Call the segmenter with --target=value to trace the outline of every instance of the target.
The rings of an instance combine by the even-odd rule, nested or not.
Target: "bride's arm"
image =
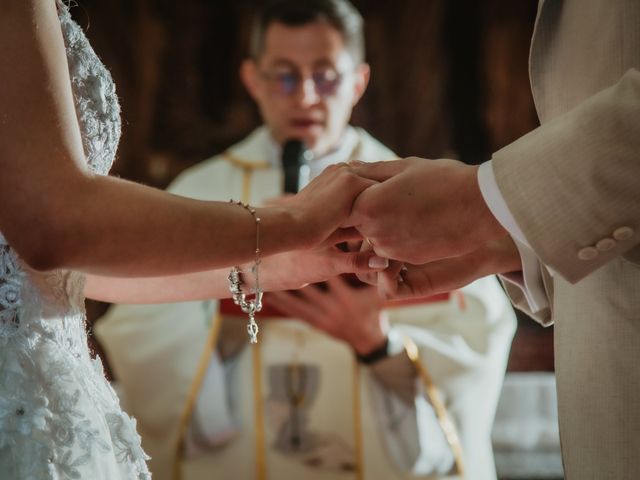
[[[93,175],[87,168],[73,101],[64,45],[54,0],[5,0],[0,7],[0,47],[3,51],[0,72],[0,231],[26,262],[36,269],[66,268],[107,276],[132,277],[161,276],[208,270],[251,260],[255,243],[255,225],[250,214],[238,205],[190,200],[119,179]],[[297,248],[308,248],[320,242],[340,224],[349,212],[354,197],[368,184],[344,167],[331,169],[316,182],[315,188],[306,189],[292,202],[285,206],[260,209],[263,254],[267,255]]]
[[[85,295],[89,298],[114,303],[124,303],[128,304],[145,303],[177,302],[230,297],[227,279],[229,268],[173,276],[142,278],[118,278],[93,275],[88,275],[85,288]],[[297,289],[307,284],[326,280],[342,273],[351,272],[361,272],[366,273],[382,270],[387,266],[386,260],[377,257],[371,252],[343,252],[336,248],[318,250],[281,253],[262,260],[260,268],[260,287],[266,291]],[[244,290],[249,291],[254,285],[254,277],[250,274],[242,276],[245,283]],[[240,266],[243,271],[249,271],[251,263]]]

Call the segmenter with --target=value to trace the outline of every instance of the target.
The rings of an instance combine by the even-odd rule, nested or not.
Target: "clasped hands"
[[[386,337],[380,314],[382,307],[381,298],[397,299],[412,297],[426,297],[457,289],[483,276],[520,270],[520,256],[511,238],[493,216],[483,200],[477,181],[477,168],[451,160],[428,160],[409,158],[403,160],[369,163],[357,162],[330,167],[295,197],[311,244],[332,246],[314,257],[316,261],[285,256],[280,262],[280,272],[305,271],[300,276],[309,276],[309,271],[314,270],[319,278],[329,278],[325,292],[311,284],[297,293],[289,292],[270,293],[268,301],[287,315],[301,319],[335,337],[345,341],[361,354],[369,352]],[[335,269],[336,261],[328,258],[343,258],[332,245],[349,239],[351,268]],[[336,274],[356,271],[360,279],[379,288],[356,289]],[[371,259],[390,259],[387,268],[371,265]],[[352,249],[359,244],[361,250],[374,250],[367,256],[356,254]],[[360,262],[367,259],[371,268],[367,270]],[[293,263],[289,266],[281,263],[288,258]]]
[[[353,203],[351,214],[342,226],[355,228],[364,239],[362,248],[371,249],[378,255],[393,260],[385,271],[359,275],[362,281],[378,285],[380,292],[388,298],[424,297],[456,289],[487,275],[521,270],[520,257],[516,247],[508,233],[494,217],[483,199],[477,180],[477,166],[469,166],[454,160],[426,160],[418,158],[409,158],[401,160],[370,163],[355,162],[349,166],[356,175],[375,182],[360,193]]]

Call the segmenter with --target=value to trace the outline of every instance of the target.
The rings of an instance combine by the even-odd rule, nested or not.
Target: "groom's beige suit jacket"
[[[532,312],[521,290],[505,283],[514,303],[546,324],[555,321],[555,348],[561,436],[566,479],[640,479],[640,0],[541,0],[530,53],[530,73],[532,88],[541,126],[526,136],[494,154],[492,162],[497,184],[518,226],[539,259],[544,288],[551,308]]]

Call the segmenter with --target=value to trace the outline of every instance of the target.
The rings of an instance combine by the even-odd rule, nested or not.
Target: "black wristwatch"
[[[370,365],[390,356],[388,351],[389,345],[389,340],[386,336],[383,344],[373,350],[365,355],[361,355],[356,352],[356,357],[359,362],[366,365]]]

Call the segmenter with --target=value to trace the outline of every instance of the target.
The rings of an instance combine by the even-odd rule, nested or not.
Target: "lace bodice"
[[[134,422],[120,410],[117,397],[105,379],[100,361],[91,358],[86,338],[82,274],[61,270],[43,273],[31,270],[23,263],[0,232],[0,478],[58,479],[77,478],[106,479],[136,479],[149,477]],[[74,100],[86,158],[90,169],[97,174],[107,174],[113,162],[120,135],[120,110],[111,76],[94,52],[80,27],[72,20],[67,7],[59,4],[59,17],[65,43]]]

